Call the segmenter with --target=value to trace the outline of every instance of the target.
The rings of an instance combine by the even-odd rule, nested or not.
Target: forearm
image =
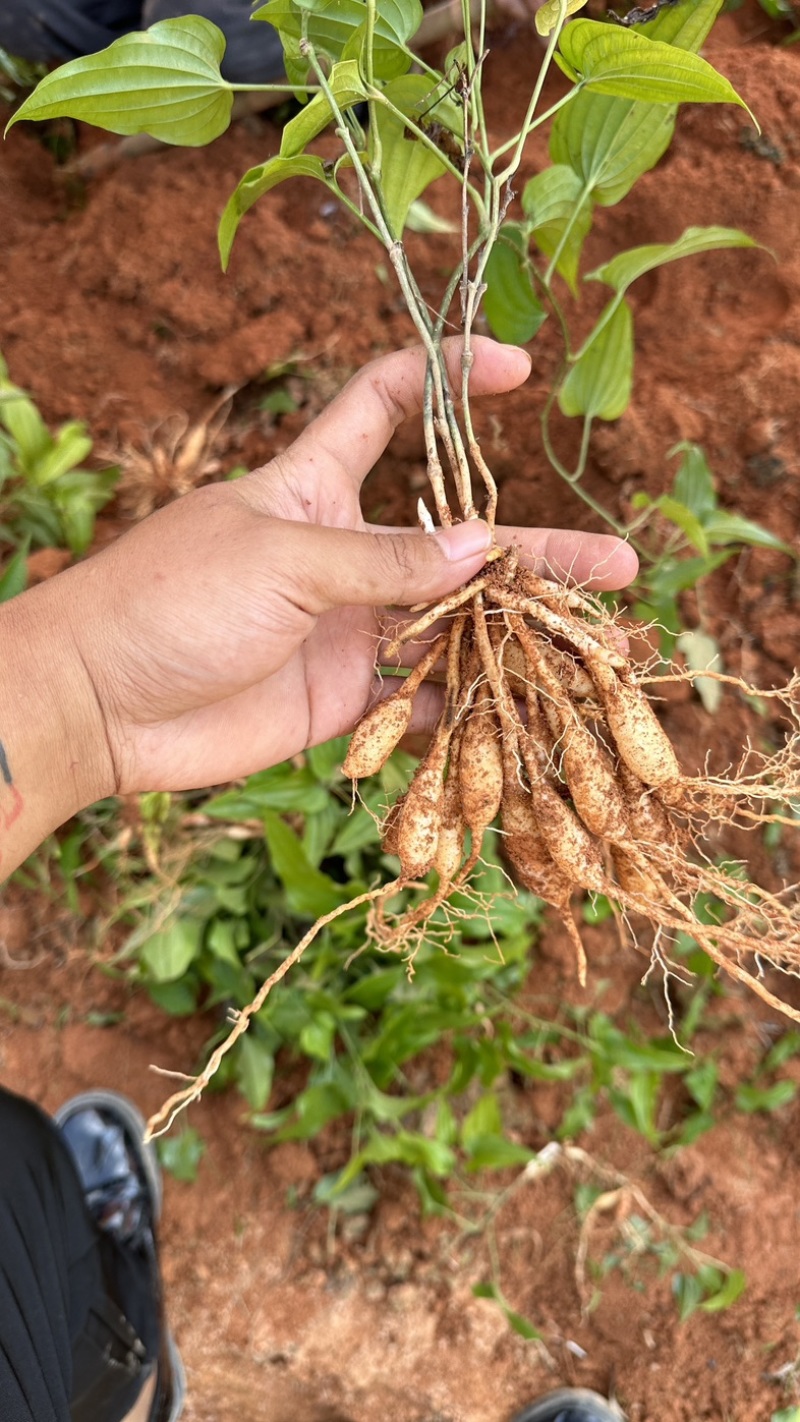
[[[70,632],[69,575],[61,575],[56,585],[42,585],[0,606],[0,876],[3,881],[46,837],[75,812],[110,791],[102,723],[89,680]]]

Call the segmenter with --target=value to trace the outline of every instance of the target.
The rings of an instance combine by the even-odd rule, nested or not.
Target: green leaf
[[[404,121],[380,103],[372,106],[372,126],[370,130],[370,155],[375,158],[374,130],[377,129],[381,148],[381,183],[387,221],[392,233],[400,239],[410,207],[436,178],[445,171],[445,162],[426,143],[412,135]],[[417,123],[421,110],[432,100],[430,76],[415,74],[403,76],[387,83],[383,90],[386,98],[404,115]],[[460,128],[460,116],[454,105],[439,100],[432,114],[446,127]]]
[[[561,53],[570,72],[578,75],[583,86],[608,96],[659,104],[729,102],[750,111],[729,82],[701,57],[658,40],[646,39],[632,30],[583,19],[574,21],[564,29],[559,41]]]
[[[677,499],[665,493],[652,502],[651,506],[659,511],[663,518],[667,519],[683,532],[689,542],[704,558],[708,556],[710,551],[706,532],[702,524],[692,511]]]
[[[301,1030],[299,1041],[300,1048],[308,1056],[325,1062],[329,1061],[333,1054],[334,1041],[336,1029],[336,1022],[333,1016],[327,1012],[316,1012],[311,1022]]]
[[[701,447],[690,442],[682,442],[669,451],[668,457],[673,458],[677,453],[683,456],[673,483],[673,495],[694,514],[700,523],[704,526],[707,516],[717,508],[717,499],[713,476]]]
[[[167,928],[158,931],[145,941],[139,951],[140,961],[156,984],[171,982],[183,976],[200,951],[203,926],[198,920],[177,917]]]
[[[522,345],[533,338],[546,318],[546,310],[536,295],[532,284],[523,234],[517,225],[507,224],[502,228],[486,264],[484,278],[486,289],[483,299],[484,312],[493,334],[502,342]]]
[[[281,140],[280,155],[285,158],[295,157],[302,152],[309,143],[333,121],[333,112],[326,96],[318,92],[284,128]],[[333,96],[340,110],[344,111],[365,98],[366,94],[357,60],[345,60],[334,65],[328,81]]]
[[[470,1171],[476,1171],[484,1169],[500,1169],[527,1164],[534,1157],[535,1152],[529,1148],[509,1140],[505,1136],[498,1134],[489,1134],[482,1136],[477,1136],[472,1139],[466,1152]]]
[[[760,1087],[754,1084],[742,1084],[738,1089],[735,1096],[735,1104],[738,1109],[749,1114],[757,1112],[771,1112],[789,1104],[794,1098],[797,1092],[797,1083],[787,1080],[782,1080],[768,1087]]]
[[[309,62],[299,49],[304,32],[317,54],[327,56],[333,61],[357,57],[346,51],[356,31],[364,26],[366,11],[364,0],[314,0],[313,8],[290,0],[269,0],[268,4],[255,12],[253,19],[269,21],[278,31],[283,44],[286,70],[290,83],[303,87],[308,80]],[[404,49],[422,21],[422,7],[418,0],[377,0],[373,65],[376,78],[389,79],[406,72],[411,65],[411,55]]]
[[[650,244],[631,249],[620,253],[602,266],[587,274],[586,279],[602,281],[621,295],[640,276],[661,266],[684,257],[727,248],[759,247],[759,243],[740,230],[716,226],[688,227],[673,243]]]
[[[726,1276],[722,1285],[716,1292],[702,1302],[701,1307],[704,1312],[713,1313],[729,1308],[740,1297],[747,1287],[747,1280],[742,1270],[732,1269]]]
[[[187,1016],[197,1010],[197,992],[195,984],[189,979],[184,978],[176,981],[162,984],[148,983],[148,993],[153,1002],[165,1012],[174,1016]]]
[[[512,1330],[527,1341],[535,1341],[542,1338],[542,1333],[525,1317],[512,1309],[504,1308],[504,1313],[507,1321]]]
[[[16,111],[7,127],[23,118],[38,120],[69,116],[120,134],[147,133],[165,142],[186,146],[202,146],[222,134],[229,126],[233,97],[232,87],[221,77],[219,66],[225,50],[225,38],[221,31],[207,19],[191,15],[156,23],[150,29],[124,35],[105,50],[70,61],[49,73]]]
[[[227,270],[234,239],[241,219],[260,197],[282,182],[293,177],[310,177],[332,186],[321,157],[302,155],[289,158],[278,155],[248,170],[242,178],[226,204],[218,227],[218,244],[223,270]]]
[[[206,948],[217,958],[230,964],[237,969],[242,965],[238,949],[237,922],[231,919],[215,918],[208,930],[206,937]]]
[[[571,368],[558,394],[559,407],[564,415],[613,420],[619,418],[629,404],[633,371],[633,341],[631,309],[623,299],[617,306],[615,297],[615,309],[609,319],[602,315],[596,328],[597,334],[590,336],[579,358]]]
[[[796,560],[798,556],[797,551],[757,523],[737,514],[719,509],[706,519],[704,527],[710,543],[723,546],[743,544],[771,548],[785,553]]]
[[[0,603],[7,601],[25,590],[27,583],[27,564],[28,544],[26,539],[25,544],[13,555],[0,575]]]
[[[669,146],[674,128],[677,105],[663,106],[607,97],[586,88],[556,115],[551,133],[550,154],[554,163],[567,163],[575,169],[593,200],[610,206],[621,200],[641,175],[655,165]],[[696,53],[708,35],[724,0],[697,0],[693,5],[683,4],[664,9],[641,33],[649,40],[655,39]]]
[[[200,1163],[206,1148],[206,1144],[196,1129],[190,1126],[173,1135],[160,1138],[156,1143],[158,1158],[162,1168],[178,1180],[185,1183],[192,1183],[196,1180]]]
[[[696,1275],[679,1273],[673,1276],[672,1289],[678,1308],[680,1321],[685,1322],[697,1309],[703,1301],[703,1287]]]
[[[537,33],[543,36],[548,36],[557,25],[561,15],[563,0],[545,0],[544,4],[537,11],[535,17],[535,24]],[[588,0],[566,0],[564,14],[568,17],[582,8]]]
[[[18,447],[16,452],[26,475],[31,476],[39,460],[46,456],[52,444],[51,436],[34,403],[18,388],[7,379],[7,368],[0,358],[0,391],[9,398],[0,408],[2,423]]]
[[[468,1150],[475,1139],[489,1135],[499,1135],[502,1131],[502,1119],[498,1099],[494,1093],[484,1093],[462,1122],[461,1135],[463,1146]]]
[[[265,1107],[272,1087],[274,1060],[272,1054],[267,1046],[257,1035],[257,1030],[251,1027],[250,1032],[240,1038],[237,1051],[236,1074],[237,1083],[245,1098],[253,1110],[260,1111]]]
[[[290,763],[283,763],[252,775],[241,788],[223,792],[203,805],[203,813],[221,820],[243,820],[261,817],[265,808],[288,812],[296,811],[308,815],[319,813],[325,809],[329,798],[327,789],[319,784],[314,774],[307,768],[298,768]]]
[[[719,1073],[716,1063],[712,1060],[707,1059],[686,1073],[685,1083],[694,1100],[703,1111],[710,1111],[717,1088]]]
[[[36,486],[43,488],[74,469],[91,453],[92,440],[86,433],[86,427],[82,422],[74,421],[64,425],[50,442],[50,446],[35,463],[32,473],[32,479]]]
[[[620,253],[609,262],[587,275],[585,280],[599,280],[615,288],[618,302],[632,283],[641,275],[683,257],[729,247],[758,247],[758,243],[739,230],[717,227],[687,228],[680,238],[670,244],[651,244]],[[615,302],[611,302],[605,309],[601,320],[608,320],[615,307]]]
[[[317,918],[329,913],[344,901],[347,891],[322,872],[311,865],[304,852],[299,838],[278,814],[268,810],[263,817],[266,838],[272,864],[286,891],[287,903],[291,911],[303,917]]]
[[[380,1198],[380,1191],[363,1175],[356,1178],[344,1190],[339,1186],[340,1172],[334,1172],[319,1179],[314,1187],[313,1196],[315,1203],[326,1205],[346,1215],[364,1214],[370,1211]]]
[[[341,766],[346,756],[350,738],[346,736],[340,736],[310,748],[306,753],[308,764],[314,776],[327,785],[342,782]]]
[[[294,1105],[297,1113],[297,1121],[280,1130],[281,1136],[288,1139],[310,1139],[319,1133],[325,1125],[350,1111],[355,1103],[352,1088],[349,1092],[342,1083],[331,1082],[312,1084],[296,1098]],[[253,1121],[254,1126],[261,1124],[256,1116]],[[353,1177],[357,1176],[360,1170],[354,1170]]]
[[[591,227],[592,217],[592,203],[584,183],[572,167],[565,164],[553,164],[538,174],[525,185],[521,199],[523,211],[528,219],[527,230],[547,257],[551,257],[560,249],[556,268],[575,294],[579,261],[584,240]]]

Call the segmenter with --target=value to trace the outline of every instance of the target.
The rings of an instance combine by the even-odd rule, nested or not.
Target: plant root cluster
[[[381,830],[384,850],[400,858],[400,886],[414,885],[435,870],[439,886],[392,919],[384,896],[371,913],[371,934],[380,946],[413,956],[416,946],[455,892],[467,890],[487,833],[499,817],[503,852],[516,881],[559,911],[572,937],[580,982],[585,982],[587,961],[570,906],[575,895],[606,895],[627,921],[647,919],[654,930],[652,957],[669,973],[669,942],[687,933],[717,964],[773,1006],[800,1020],[800,1015],[766,986],[764,964],[796,976],[800,970],[800,911],[791,890],[771,894],[748,880],[740,865],[717,867],[703,850],[704,833],[725,823],[754,826],[776,821],[797,825],[791,804],[800,796],[800,700],[797,680],[773,696],[789,728],[783,749],[772,758],[750,751],[728,777],[685,776],[606,609],[587,592],[550,582],[524,569],[512,550],[496,557],[479,576],[408,625],[389,648],[390,655],[431,631],[421,659],[397,691],[371,709],[354,733],[343,771],[355,780],[377,773],[411,724],[415,694],[436,666],[444,667],[444,710],[411,784],[390,809]],[[712,894],[718,902],[723,923],[702,923],[694,911],[700,897]],[[742,693],[757,694],[736,679],[728,677]]]

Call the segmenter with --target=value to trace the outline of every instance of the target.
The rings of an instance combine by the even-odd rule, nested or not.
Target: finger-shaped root
[[[417,689],[446,651],[449,634],[443,634],[436,638],[398,690],[371,708],[361,719],[354,731],[342,769],[344,774],[353,779],[360,779],[378,773],[409,728],[413,712],[413,699]]]
[[[590,653],[586,658],[588,668],[597,687],[605,712],[607,723],[621,758],[632,772],[645,784],[663,789],[669,786],[677,787],[682,778],[682,772],[672,745],[642,689],[632,681],[618,677],[603,658]]]

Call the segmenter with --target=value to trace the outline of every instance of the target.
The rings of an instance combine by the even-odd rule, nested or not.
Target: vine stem
[[[308,58],[337,125],[337,132],[351,161],[359,186],[372,214],[373,220],[396,274],[408,310],[425,347],[439,411],[445,410],[445,394],[442,381],[441,353],[437,349],[427,309],[410,272],[402,244],[392,233],[375,189],[313,47],[305,38],[300,44],[301,52]],[[426,450],[429,455],[428,474],[440,523],[444,526],[452,525],[452,515],[447,500],[441,466],[437,454],[432,462],[430,457],[435,448],[436,432],[432,407],[424,411]]]

